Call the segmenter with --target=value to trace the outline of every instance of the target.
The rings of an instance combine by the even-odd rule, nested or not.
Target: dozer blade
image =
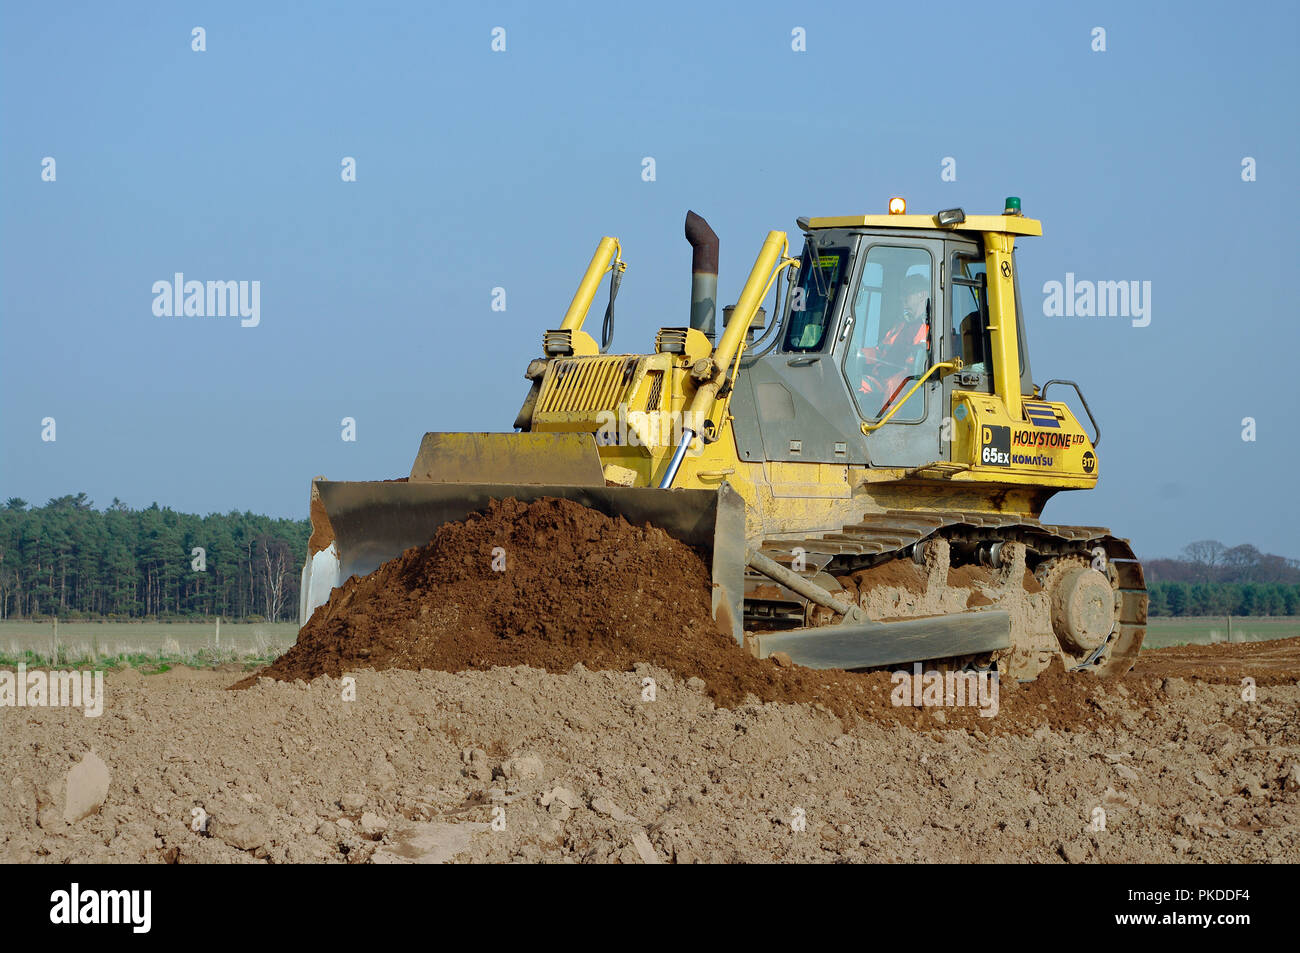
[[[484,432],[450,433],[431,432],[424,435],[409,476],[411,482],[563,485],[604,486],[603,470],[593,435],[588,433],[488,433]]]
[[[426,545],[440,527],[485,509],[491,501],[512,498],[526,503],[547,497],[566,499],[637,525],[649,523],[699,551],[709,563],[713,582],[712,611],[719,628],[744,646],[745,502],[726,482],[716,490],[605,486],[593,436],[585,433],[426,433],[407,481],[312,482],[312,550],[303,571],[300,623],[305,625],[315,608],[327,602],[330,592],[352,576],[365,576],[411,547]],[[860,622],[752,636],[760,658],[782,650],[798,663],[813,668],[864,668],[995,651],[1009,646],[1010,621],[1007,612],[985,611],[928,619],[885,623]]]
[[[987,653],[1010,647],[1011,615],[999,609],[911,620],[839,624],[780,632],[757,634],[753,637],[759,658],[783,651],[797,664],[816,669],[834,668],[845,669],[874,668],[914,662]]]
[[[543,484],[518,482],[533,473],[517,454],[511,466],[510,446],[503,440],[516,440],[524,458],[554,450],[549,466],[554,474],[566,450],[574,450],[573,436],[583,437],[596,457],[591,434],[484,434],[476,435],[427,435],[415,465],[421,476],[408,482],[312,482],[333,538],[330,544],[309,559],[305,568],[300,622],[304,625],[314,609],[326,601],[331,590],[353,575],[366,575],[412,546],[426,545],[440,527],[486,508],[491,500],[513,498],[527,503],[546,497],[563,498],[639,525],[648,522],[700,552],[711,565],[713,617],[721,629],[743,645],[744,501],[730,486],[707,490],[608,487],[604,485]],[[480,450],[477,456],[459,453],[455,473],[463,478],[477,459],[480,477],[490,468],[512,469],[516,482],[425,482],[443,472],[431,458],[468,438],[482,438],[486,441],[468,440]],[[570,452],[571,461],[581,456]]]

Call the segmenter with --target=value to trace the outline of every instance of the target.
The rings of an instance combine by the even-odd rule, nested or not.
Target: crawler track
[[[1032,677],[1058,656],[1067,668],[1105,675],[1123,674],[1133,667],[1145,634],[1148,599],[1142,569],[1128,542],[1099,527],[1052,525],[1018,516],[981,513],[893,511],[869,515],[835,533],[799,539],[765,540],[762,552],[833,590],[846,575],[904,558],[929,567],[930,588],[922,601],[931,608],[915,615],[935,614],[932,607],[943,604],[952,612],[964,594],[941,592],[948,567],[985,567],[998,577],[998,587],[990,587],[986,609],[1019,607],[1013,615],[1012,646],[998,664],[1020,677]],[[1062,575],[1075,566],[1100,570],[1109,582],[1114,596],[1114,621],[1110,633],[1091,651],[1074,651],[1055,635],[1047,606]],[[747,578],[746,629],[769,630],[830,623],[834,619],[789,590],[757,575]],[[1019,578],[1027,570],[1044,592],[1031,595]],[[860,592],[858,602],[870,611],[871,592]]]

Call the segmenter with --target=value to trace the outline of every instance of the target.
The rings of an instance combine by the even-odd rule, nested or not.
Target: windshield
[[[783,346],[786,351],[820,351],[828,335],[828,326],[834,311],[836,300],[844,281],[849,259],[849,249],[842,247],[830,247],[817,249],[810,243],[805,245],[797,284],[793,290]]]
[[[853,303],[853,333],[845,359],[845,372],[861,412],[868,419],[879,419],[930,364],[930,323],[932,316],[932,265],[930,253],[923,247],[876,244],[867,252]],[[924,413],[924,393],[916,392],[896,414],[894,420],[921,419]]]

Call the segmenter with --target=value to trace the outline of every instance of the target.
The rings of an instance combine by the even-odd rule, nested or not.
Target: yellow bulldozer
[[[542,354],[525,369],[530,388],[510,433],[427,433],[405,481],[311,482],[312,537],[303,574],[301,622],[348,576],[365,574],[497,498],[563,497],[639,524],[650,522],[705,554],[711,563],[713,616],[719,627],[760,658],[783,652],[795,663],[816,668],[870,669],[915,663],[988,668],[1027,681],[1058,658],[1066,669],[1109,675],[1130,670],[1145,634],[1147,597],[1142,570],[1128,543],[1101,528],[1045,524],[1038,517],[1058,491],[1093,488],[1099,478],[1098,427],[1077,383],[1067,380],[1032,381],[1016,262],[1016,239],[1042,233],[1012,196],[1001,214],[909,214],[902,198],[890,199],[887,213],[798,219],[804,249],[793,258],[786,233],[770,231],[734,306],[717,313],[718,239],[703,218],[689,211],[684,232],[693,250],[689,323],[658,330],[652,354],[611,354],[615,298],[626,268],[618,239],[603,237],[559,326],[542,334]],[[926,589],[903,604],[881,605],[866,581],[892,566],[923,574]],[[979,567],[989,583],[977,605],[951,589],[950,575]],[[607,274],[610,294],[599,343],[583,326]],[[1089,428],[1058,398],[1074,392]],[[772,293],[772,321],[761,305]]]

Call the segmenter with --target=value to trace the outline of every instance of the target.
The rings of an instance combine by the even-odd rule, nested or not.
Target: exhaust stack
[[[690,327],[701,331],[713,342],[715,335],[716,305],[719,253],[719,239],[704,218],[689,210],[685,222],[685,237],[693,248],[690,320]]]

